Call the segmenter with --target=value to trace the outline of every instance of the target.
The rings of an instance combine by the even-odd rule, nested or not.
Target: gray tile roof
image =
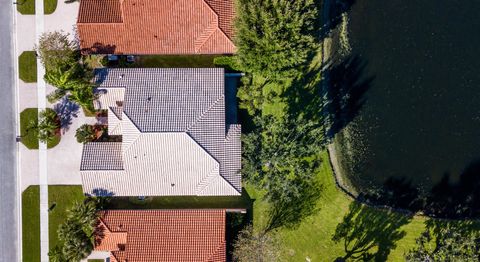
[[[122,146],[122,142],[92,142],[90,143],[86,143],[83,148],[83,152],[81,162],[81,166],[80,170],[123,170]]]
[[[125,153],[128,147],[138,139],[139,135],[149,133],[160,133],[183,132],[187,134],[207,153],[219,163],[219,173],[239,194],[241,190],[241,177],[240,172],[241,162],[240,125],[225,126],[225,81],[223,69],[218,68],[202,69],[171,68],[165,69],[140,69],[124,68],[122,69],[101,69],[96,72],[96,81],[99,89],[107,90],[111,89],[125,88],[125,94],[122,108],[124,113],[123,122],[128,121],[123,128],[124,135],[123,152]],[[115,115],[119,115],[118,108],[111,107],[110,110],[115,110]],[[220,195],[223,193],[216,188],[215,192]],[[108,97],[103,99],[108,102]],[[208,184],[203,186],[208,189]]]

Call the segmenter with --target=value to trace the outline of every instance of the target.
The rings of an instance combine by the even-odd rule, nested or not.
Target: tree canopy
[[[253,132],[244,136],[243,142],[244,146],[243,162],[245,178],[250,181],[266,189],[268,198],[275,199],[290,199],[300,195],[303,190],[303,180],[308,180],[312,178],[318,165],[317,161],[312,161],[312,157],[320,152],[323,148],[325,144],[324,135],[324,129],[319,125],[314,122],[304,119],[287,116],[280,119],[272,117],[257,117],[256,121],[259,127]]]
[[[270,235],[262,233],[255,232],[252,226],[248,226],[241,231],[240,231],[234,244],[233,257],[234,261],[243,262],[250,262],[254,261],[261,262],[276,261],[278,258],[278,253],[277,242]]]
[[[459,223],[443,223],[437,224],[432,221],[429,221],[425,232],[416,240],[417,246],[405,255],[405,259],[408,261],[453,261],[466,261],[476,262],[480,260],[480,231],[478,229],[474,229],[467,227],[459,226]]]
[[[89,69],[79,62],[79,52],[77,44],[69,39],[69,35],[59,31],[45,33],[40,37],[39,44],[36,49],[46,70],[44,77],[46,82],[58,88],[47,96],[49,102],[54,103],[67,94],[68,99],[79,104],[90,111],[94,111],[93,102],[95,98],[91,81],[92,75]]]
[[[39,45],[35,48],[47,72],[53,70],[64,70],[72,65],[76,63],[78,55],[78,47],[75,42],[70,40],[68,35],[61,31],[55,31],[51,32],[46,32],[41,35],[39,41]]]
[[[94,229],[97,218],[97,211],[100,204],[99,199],[93,198],[86,198],[83,202],[75,204],[68,212],[65,222],[58,227],[58,237],[60,241],[60,244],[51,248],[49,255],[51,261],[59,262],[74,261],[79,261],[87,257],[92,251],[94,247]]]
[[[259,73],[265,77],[274,78],[290,77],[299,73],[309,57],[315,52],[319,45],[316,29],[318,14],[318,9],[315,0],[267,0],[263,1],[253,0],[237,0],[237,19],[236,23],[237,35],[235,40],[238,49],[237,53],[240,65],[245,71]]]

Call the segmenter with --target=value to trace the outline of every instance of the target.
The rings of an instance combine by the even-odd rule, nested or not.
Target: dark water
[[[357,190],[381,184],[389,177],[404,177],[428,190],[447,172],[455,179],[473,161],[480,159],[480,0],[357,0],[350,12],[349,30],[353,54],[358,54],[367,67],[361,77],[375,77],[366,94],[366,102],[359,115],[339,136],[340,158],[344,170]]]

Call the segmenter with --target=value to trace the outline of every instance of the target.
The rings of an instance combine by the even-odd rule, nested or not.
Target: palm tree
[[[67,260],[63,254],[62,250],[60,246],[56,245],[55,247],[51,248],[49,252],[48,251],[49,260],[52,262],[67,262]]]
[[[68,97],[70,100],[75,102],[86,108],[91,111],[96,111],[93,107],[93,101],[95,98],[92,85],[89,83],[83,82],[85,83],[78,84],[74,89],[70,90],[70,94]]]
[[[33,120],[28,124],[28,129],[36,133],[37,136],[40,141],[46,143],[53,141],[57,131],[61,127],[58,118],[57,113],[51,109],[47,108],[47,109],[40,112],[38,121]]]

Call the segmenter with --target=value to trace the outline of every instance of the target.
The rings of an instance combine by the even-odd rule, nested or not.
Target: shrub
[[[92,251],[94,247],[94,230],[97,219],[97,214],[100,204],[99,199],[89,198],[80,203],[76,203],[71,209],[67,211],[67,216],[66,220],[58,229],[58,237],[61,243],[50,250],[49,255],[51,260],[60,262],[67,261],[79,261],[87,257]]]
[[[75,138],[76,137],[78,143],[84,143],[84,144],[88,142],[94,141],[96,138],[95,130],[94,126],[86,124],[85,124],[81,126],[76,130]]]

